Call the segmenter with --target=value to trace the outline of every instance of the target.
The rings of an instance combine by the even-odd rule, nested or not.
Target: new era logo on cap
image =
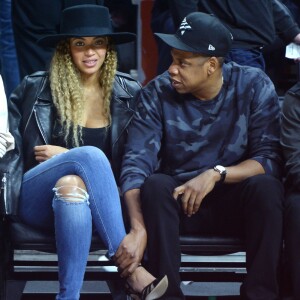
[[[186,22],[186,18],[184,18],[179,28],[179,29],[181,33],[182,36],[184,34],[186,30],[190,30],[192,29],[190,25]]]
[[[208,49],[208,50],[213,51],[215,50],[215,47],[213,45],[209,44]]]

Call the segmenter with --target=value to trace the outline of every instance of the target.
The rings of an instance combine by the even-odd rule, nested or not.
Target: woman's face
[[[72,58],[74,63],[83,75],[89,76],[97,74],[103,63],[105,59],[107,51],[108,41],[106,37],[78,37],[70,39],[70,49]]]

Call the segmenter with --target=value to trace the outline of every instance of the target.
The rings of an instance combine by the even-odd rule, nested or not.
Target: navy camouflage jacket
[[[159,172],[172,176],[183,183],[218,164],[225,166],[233,166],[247,159],[254,159],[262,165],[266,173],[278,177],[281,172],[282,161],[279,142],[280,126],[280,108],[278,98],[271,80],[260,69],[242,66],[233,63],[223,65],[223,74],[224,82],[220,92],[215,98],[207,101],[202,101],[189,94],[178,94],[171,84],[168,71],[154,79],[143,88],[137,106],[138,111],[131,124],[121,171],[121,180],[122,192],[135,188],[140,188],[146,178],[155,172]]]

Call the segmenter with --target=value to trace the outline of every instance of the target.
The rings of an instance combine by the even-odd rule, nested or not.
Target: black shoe
[[[141,295],[141,300],[151,300],[161,298],[159,297],[163,296],[167,289],[168,285],[168,279],[166,275],[164,277],[160,279],[156,279],[142,290]]]
[[[164,295],[167,289],[168,285],[168,279],[166,275],[164,277],[160,279],[156,279],[151,283],[144,288],[141,293],[134,292],[132,288],[130,287],[128,283],[127,284],[127,291],[131,299],[138,300],[152,300],[157,299]]]

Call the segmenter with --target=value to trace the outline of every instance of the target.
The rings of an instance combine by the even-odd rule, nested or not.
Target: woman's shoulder
[[[26,85],[26,86],[30,85],[34,85],[42,81],[48,81],[49,79],[49,72],[47,71],[38,71],[31,74],[27,75],[23,78],[22,83]]]
[[[136,85],[140,87],[141,87],[141,85],[138,80],[134,79],[130,74],[121,72],[117,70],[115,78],[122,84],[123,83],[127,84]]]
[[[122,77],[129,80],[132,80],[136,81],[130,74],[118,71],[116,71],[116,77]]]
[[[25,76],[25,78],[32,78],[32,79],[36,78],[49,77],[49,72],[47,71],[38,71],[36,72],[35,72],[31,74]]]
[[[132,96],[134,96],[138,93],[137,92],[141,90],[141,84],[129,74],[117,71],[116,73],[115,80],[116,83],[114,88],[115,92],[119,91],[119,92],[123,93],[122,90],[128,93]],[[120,89],[121,86],[121,91]]]

